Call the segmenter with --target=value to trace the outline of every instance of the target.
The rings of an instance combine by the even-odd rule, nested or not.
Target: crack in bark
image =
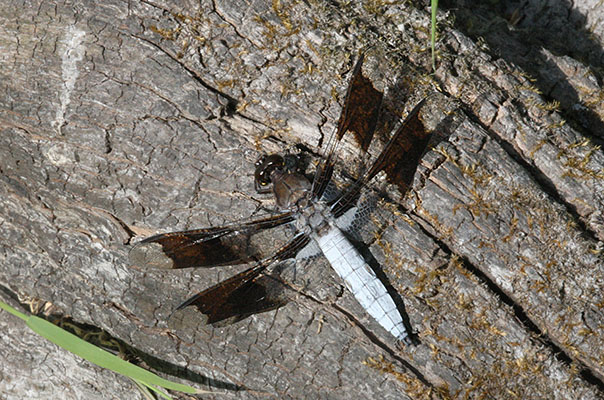
[[[366,327],[350,312],[335,303],[330,303],[329,305],[348,319],[351,323],[359,328],[370,342],[377,346],[387,353],[391,357],[396,360],[406,369],[425,385],[433,390],[437,388],[416,368],[402,357],[394,350],[383,341],[378,338],[371,330]],[[286,284],[287,287],[312,302],[326,307],[326,303],[318,299],[311,295]],[[414,336],[412,333],[410,336]]]
[[[513,145],[495,133],[487,126],[470,110],[466,108],[465,112],[470,118],[472,122],[482,127],[491,139],[498,143],[503,150],[536,182],[540,189],[548,195],[552,201],[563,207],[566,212],[570,215],[579,228],[587,237],[591,241],[598,242],[599,234],[588,226],[584,221],[584,219],[578,211],[576,205],[566,200],[558,190],[552,180],[540,170],[530,163],[517,151]]]
[[[416,216],[416,221],[419,217],[418,225],[425,235],[429,236],[449,257],[456,255],[462,262],[463,267],[485,285],[493,295],[503,303],[510,307],[519,322],[532,334],[534,338],[548,348],[557,359],[565,364],[570,366],[574,362],[580,369],[580,376],[587,382],[593,385],[600,391],[604,391],[604,380],[600,375],[581,360],[571,356],[534,322],[530,318],[524,310],[522,306],[517,303],[485,273],[471,263],[465,256],[454,253],[448,245],[424,227],[424,223],[420,216]]]

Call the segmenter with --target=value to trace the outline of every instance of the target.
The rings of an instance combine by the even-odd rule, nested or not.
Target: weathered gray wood
[[[191,309],[168,318],[175,305],[187,296],[233,274],[238,268],[166,273],[129,267],[126,254],[132,231],[140,234],[216,225],[272,206],[268,198],[253,193],[252,166],[258,155],[301,143],[316,153],[338,118],[345,85],[344,73],[360,48],[369,49],[366,69],[379,87],[388,89],[388,110],[399,112],[408,92],[413,100],[434,90],[427,72],[427,13],[401,5],[367,5],[224,2],[108,2],[71,5],[43,2],[34,7],[14,4],[1,10],[0,183],[1,284],[17,294],[51,301],[76,320],[98,326],[147,354],[188,369],[191,373],[250,388],[236,395],[245,398],[403,398],[434,397],[601,398],[604,379],[602,325],[604,211],[602,189],[604,154],[595,145],[601,142],[601,104],[588,101],[600,88],[597,80],[579,78],[598,62],[588,64],[544,50],[541,56],[568,67],[548,95],[565,97],[564,87],[589,87],[592,92],[580,99],[591,106],[588,117],[566,125],[511,62],[497,57],[453,27],[443,27],[437,79],[445,93],[432,97],[424,116],[440,133],[433,149],[424,156],[412,192],[382,214],[391,223],[372,240],[371,251],[402,300],[421,344],[399,350],[387,333],[371,320],[345,291],[324,261],[300,268],[295,287],[303,293],[285,307],[221,328],[204,327]],[[52,374],[50,381],[79,386],[71,391],[33,385],[40,378],[23,379],[37,362],[21,354],[31,339],[25,335],[15,350],[16,335],[3,334],[1,353],[13,352],[1,366],[0,394],[20,399],[39,386],[38,397],[92,398],[95,394],[77,374],[111,376],[86,364],[83,372],[60,356],[42,364],[47,369],[60,364],[65,372]],[[132,398],[131,386],[102,385],[98,397]],[[601,17],[585,2],[595,37],[602,34]],[[2,324],[16,330],[14,318],[1,313]],[[568,119],[574,103],[559,102]],[[546,77],[552,63],[536,71]],[[48,352],[41,344],[32,354]]]
[[[118,377],[111,371],[99,368],[75,355],[62,350],[57,346],[41,338],[27,327],[24,322],[13,316],[3,312],[0,321],[2,360],[0,395],[3,399],[14,399],[71,398],[76,399],[105,397],[110,398],[127,398],[138,399],[143,397],[135,390],[133,382],[124,377]]]

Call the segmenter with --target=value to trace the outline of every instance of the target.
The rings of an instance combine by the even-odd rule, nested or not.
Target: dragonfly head
[[[271,190],[272,177],[275,171],[282,172],[285,168],[285,160],[280,154],[274,154],[270,155],[263,155],[255,164],[256,170],[255,168],[254,180],[255,188],[258,193],[269,193]]]

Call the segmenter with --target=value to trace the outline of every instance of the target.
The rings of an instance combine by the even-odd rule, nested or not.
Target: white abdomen
[[[402,318],[393,300],[382,283],[376,276],[373,270],[368,266],[363,258],[337,227],[331,226],[329,231],[325,235],[314,234],[315,239],[325,256],[339,276],[343,279],[347,287],[366,311],[382,326],[401,341],[407,341],[408,334],[403,324]]]

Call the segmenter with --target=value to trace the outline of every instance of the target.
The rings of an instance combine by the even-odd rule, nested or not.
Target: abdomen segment
[[[332,226],[328,232],[321,236],[315,233],[314,237],[325,256],[336,272],[344,281],[347,287],[363,307],[377,322],[398,339],[404,342],[408,341],[408,335],[401,316],[393,300],[382,283],[360,254],[338,228]]]

